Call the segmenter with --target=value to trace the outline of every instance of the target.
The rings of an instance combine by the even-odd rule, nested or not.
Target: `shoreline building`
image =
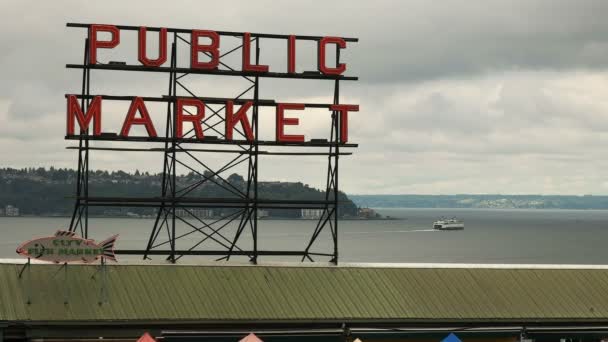
[[[176,216],[184,218],[213,218],[214,216],[214,212],[212,209],[202,208],[190,208],[186,210],[186,209],[179,208],[175,210]]]
[[[11,205],[7,205],[4,210],[4,215],[6,216],[15,217],[20,216],[20,211],[18,207]]]
[[[361,207],[359,208],[358,209],[358,217],[363,218],[369,219],[378,218],[380,215],[373,209],[365,207]]]
[[[320,219],[323,214],[324,210],[322,209],[301,209],[301,218],[304,219]]]
[[[403,341],[422,342],[441,341],[453,332],[463,342],[510,341],[560,342],[565,341],[598,342],[608,337],[608,265],[496,265],[426,264],[344,264],[339,266],[320,264],[275,264],[261,265],[216,263],[210,264],[132,264],[80,265],[30,264],[24,261],[6,260],[0,263],[0,341],[70,341],[74,342],[100,340],[135,341],[145,332],[164,342],[237,341],[252,332],[265,342],[285,341],[396,342]]]

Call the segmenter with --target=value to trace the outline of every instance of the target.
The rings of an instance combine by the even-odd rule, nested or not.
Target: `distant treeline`
[[[22,215],[71,215],[74,207],[77,173],[74,169],[59,169],[51,167],[50,169],[40,168],[25,168],[21,169],[5,168],[0,169],[0,206],[13,205],[18,207]],[[128,173],[121,171],[90,171],[89,182],[89,195],[104,197],[159,197],[161,193],[162,174],[152,174],[145,172]],[[187,194],[187,197],[204,198],[236,198],[235,194],[218,185],[227,181],[236,188],[245,191],[246,181],[240,174],[233,174],[222,180],[208,171],[202,174],[192,173],[176,177],[177,189],[201,182],[204,183]],[[299,182],[260,182],[258,198],[265,199],[318,200],[326,198],[324,192]],[[94,215],[107,215],[130,212],[142,215],[154,214],[154,208],[130,208],[118,210],[114,208],[90,207],[90,213]],[[358,208],[343,192],[338,197],[343,203],[339,209],[340,214],[355,216]],[[271,216],[292,217],[300,217],[300,210],[294,209],[272,209],[268,211]]]
[[[522,209],[608,209],[608,196],[595,196],[587,195],[583,196],[537,195],[474,195],[461,194],[457,195],[350,195],[349,197],[359,206],[377,208],[486,208],[509,209],[521,208]]]

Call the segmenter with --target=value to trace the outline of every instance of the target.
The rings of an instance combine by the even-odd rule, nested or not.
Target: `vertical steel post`
[[[176,246],[176,201],[175,203],[176,195],[176,159],[177,137],[177,101],[174,100],[173,105],[173,112],[172,121],[173,125],[172,138],[172,142],[171,174],[171,216],[172,220],[171,227],[171,240],[170,244],[171,248],[171,252],[170,259],[173,264],[176,260],[175,256]],[[173,63],[172,68],[176,68],[176,49],[177,33],[174,33],[174,42],[172,48],[172,61]],[[176,92],[177,82],[175,73],[174,72],[173,83],[173,96],[175,100],[177,95]]]
[[[161,197],[162,199],[160,208],[158,210],[152,232],[151,232],[143,258],[144,259],[148,258],[148,253],[152,248],[156,238],[161,228],[166,222],[166,215],[164,216],[166,209],[167,185],[169,181],[168,170],[170,156],[169,155],[169,146],[170,142],[167,139],[164,143],[163,162],[163,167],[161,185]],[[167,105],[165,133],[165,137],[170,137],[172,134],[172,110],[176,100],[173,98]],[[173,88],[174,89],[175,72],[168,73],[170,77],[168,91],[167,95],[170,97],[174,96]],[[174,35],[171,51],[170,64],[171,68],[175,67],[175,56],[174,52],[176,51],[176,35]]]
[[[101,256],[101,263],[100,267],[101,277],[101,282],[100,299],[98,304],[101,305],[106,301],[106,265],[105,258]]]
[[[336,112],[334,112],[335,118],[335,150],[334,173],[333,177],[334,185],[334,230],[332,236],[334,244],[334,256],[333,261],[336,265],[338,262],[338,220],[339,212],[338,207],[339,203],[338,199],[339,187],[338,189],[339,171],[338,167],[339,161],[339,146],[341,141],[340,130],[340,115]],[[339,84],[339,79],[335,79],[334,100],[334,104],[339,104],[340,101],[339,96],[340,91]],[[340,62],[340,47],[336,44],[336,66],[338,66]]]
[[[25,285],[26,297],[26,304],[31,304],[31,290],[32,292],[31,285],[32,281],[31,276],[31,258],[28,257],[27,263],[26,263],[20,271],[18,275],[18,277],[22,282],[23,280],[23,273],[27,267],[27,280]]]
[[[259,77],[255,76],[254,101],[253,118],[255,134],[254,143],[255,141],[253,158],[254,160],[254,185],[253,220],[253,230],[252,234],[253,240],[253,257],[252,262],[257,265],[258,253],[258,200],[258,166],[259,146],[258,142],[259,138],[259,104],[258,106],[259,98]],[[259,37],[255,39],[256,54],[255,55],[256,65],[259,65],[260,55]]]
[[[85,184],[84,193],[85,200],[84,215],[84,231],[82,235],[83,239],[88,239],[88,226],[89,204],[89,170],[90,172],[89,163],[89,155],[90,151],[89,146],[89,130],[88,126],[86,131],[85,150],[85,179],[84,186]],[[90,94],[90,77],[91,71],[89,67],[89,63],[87,63],[86,72],[86,93],[87,99]],[[88,99],[86,108],[84,108],[85,112],[88,110],[89,104],[92,99]]]
[[[80,135],[79,139],[78,158],[76,184],[77,189],[76,190],[77,198],[75,202],[75,205],[70,224],[69,230],[75,232],[77,228],[76,225],[80,225],[82,227],[81,219],[82,213],[81,200],[83,184],[82,180],[83,174],[83,142],[82,131],[79,129]],[[85,44],[83,62],[84,67],[83,69],[81,90],[82,96],[86,94],[87,85],[87,81],[89,54],[89,38],[85,38]],[[81,100],[81,108],[86,112],[88,100],[83,96]]]
[[[28,305],[31,304],[32,291],[31,286],[32,281],[31,274],[31,260],[32,259],[28,258],[27,265],[28,269],[27,284],[27,303]]]
[[[69,296],[69,287],[68,268],[68,264],[66,261],[63,265],[64,269],[64,304],[68,304]]]

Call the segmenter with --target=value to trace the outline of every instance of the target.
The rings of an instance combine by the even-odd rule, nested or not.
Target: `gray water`
[[[399,218],[399,220],[339,221],[340,262],[388,262],[495,263],[580,264],[608,264],[608,210],[504,210],[476,209],[378,209],[381,214]],[[0,222],[0,258],[16,258],[15,249],[18,244],[34,237],[47,236],[68,224],[69,218],[1,217]],[[315,221],[295,220],[261,220],[259,227],[259,250],[303,249],[314,229]],[[120,234],[116,248],[129,249],[144,249],[154,221],[150,219],[92,218],[90,222],[90,237],[100,241],[114,234]],[[465,229],[461,231],[435,231],[431,229],[432,223],[442,216],[455,217],[465,220]],[[179,240],[177,248],[188,249],[204,235],[196,232]],[[329,248],[329,230],[319,240],[315,246],[318,251]],[[223,249],[219,243],[227,243],[215,235],[219,242],[209,240],[201,246],[205,249]],[[241,248],[250,248],[251,235],[247,232],[241,238]],[[222,230],[227,238],[233,238],[236,226],[230,224]],[[177,234],[192,231],[182,224]],[[298,259],[284,257],[279,260],[294,261]],[[166,235],[163,231],[158,241],[162,242]],[[134,257],[120,255],[120,259],[129,259]],[[278,260],[267,257],[260,261]]]

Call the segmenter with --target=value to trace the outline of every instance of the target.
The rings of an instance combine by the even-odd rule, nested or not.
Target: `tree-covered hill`
[[[0,169],[0,208],[10,204],[19,207],[22,215],[70,215],[73,209],[76,186],[77,171],[68,169],[58,169],[51,167],[50,169],[40,168],[28,168],[20,169],[6,168]],[[91,171],[89,178],[89,195],[104,197],[158,197],[161,193],[162,175],[137,172],[132,174],[121,171]],[[318,200],[326,198],[324,192],[299,182],[259,182],[259,198],[266,199]],[[226,182],[208,172],[202,175],[192,172],[176,177],[177,189],[184,188],[192,184],[203,183],[191,191],[185,196],[200,198],[236,198],[235,194],[218,185]],[[343,192],[338,196],[343,203],[340,207],[340,214],[354,216],[358,209]],[[225,179],[236,189],[244,191],[246,187],[246,181],[241,175],[233,174]],[[300,210],[291,209],[289,210],[270,210],[270,216],[300,217]],[[100,215],[118,211],[107,210],[113,208],[91,208],[91,213]],[[151,214],[153,209],[147,208],[128,208],[129,211],[142,214]]]
[[[564,195],[502,195],[498,194],[478,195],[459,194],[457,195],[351,195],[350,198],[358,205],[363,207],[384,208],[476,208],[499,209],[608,209],[608,196],[596,196],[586,195],[582,196]]]

